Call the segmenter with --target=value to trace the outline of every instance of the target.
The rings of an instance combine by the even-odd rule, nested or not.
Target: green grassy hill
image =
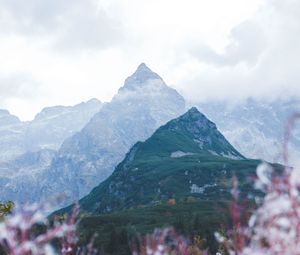
[[[243,183],[247,175],[254,174],[258,161],[245,159],[240,153],[235,150],[217,129],[215,124],[211,122],[194,107],[185,114],[161,127],[147,140],[134,145],[123,161],[119,164],[112,175],[105,181],[98,186],[87,196],[80,200],[81,209],[90,213],[105,213],[132,208],[143,205],[151,205],[164,202],[170,199],[182,200],[190,196],[203,200],[214,200],[223,197],[228,200],[232,174],[234,170]]]
[[[110,254],[130,254],[130,243],[138,237],[148,233],[152,233],[155,228],[169,227],[170,226],[174,227],[178,233],[192,240],[195,236],[205,240],[204,244],[204,248],[208,248],[215,253],[217,251],[218,245],[214,239],[214,232],[219,231],[231,221],[227,213],[229,201],[218,202],[208,201],[196,201],[189,199],[175,205],[161,204],[126,210],[109,214],[93,215],[84,217],[81,221],[79,229],[80,237],[80,242],[84,244],[88,243],[96,232],[95,246],[100,249]]]
[[[86,215],[82,221],[80,230],[82,242],[86,242],[94,232],[98,232],[97,246],[112,254],[128,254],[128,239],[133,232],[148,233],[157,227],[172,225],[179,231],[188,236],[200,235],[206,239],[206,245],[214,251],[217,247],[212,238],[214,231],[230,223],[228,209],[231,198],[230,192],[233,174],[238,178],[242,197],[251,204],[256,193],[249,179],[255,176],[255,170],[260,161],[245,158],[233,147],[217,129],[215,124],[210,121],[194,107],[185,114],[161,127],[145,142],[139,142],[133,146],[124,159],[116,168],[111,176],[92,190],[87,196],[80,200],[81,212]],[[124,240],[115,245],[115,240]],[[64,212],[72,207],[70,207],[59,212]],[[115,250],[119,246],[124,248]]]

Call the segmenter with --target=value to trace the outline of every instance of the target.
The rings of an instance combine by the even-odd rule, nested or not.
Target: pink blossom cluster
[[[267,190],[267,191],[262,204],[251,217],[248,224],[243,233],[247,238],[248,242],[245,243],[245,247],[241,250],[240,254],[247,255],[253,254],[258,255],[264,254],[265,255],[281,255],[286,254],[293,255],[300,254],[300,171],[296,169],[292,169],[286,168],[283,176],[270,178],[270,180],[265,176],[259,178],[260,186],[265,185]],[[270,172],[271,167],[266,164],[258,167],[258,171]]]
[[[291,135],[291,131],[294,125],[296,120],[300,118],[300,114],[296,113],[291,117],[287,125],[284,139],[283,156],[285,168],[283,173],[279,175],[275,173],[273,167],[267,163],[263,163],[257,167],[257,179],[255,186],[265,192],[263,201],[250,218],[247,226],[243,226],[241,222],[241,208],[238,203],[238,192],[236,179],[234,182],[233,195],[234,201],[231,208],[231,212],[234,225],[234,229],[229,232],[229,238],[226,238],[218,233],[215,234],[219,242],[225,244],[230,255],[300,255],[300,169],[288,167],[288,142]]]
[[[51,255],[60,254],[64,255],[77,254],[86,254],[90,255],[95,254],[95,251],[91,245],[81,249],[76,246],[77,243],[76,230],[78,207],[74,207],[72,214],[67,219],[62,222],[57,221],[50,223],[47,217],[46,208],[35,205],[25,206],[21,208],[16,208],[12,214],[6,216],[4,221],[0,223],[0,244],[1,248],[6,254],[13,255]],[[59,240],[61,246],[54,248],[52,242],[55,240]],[[45,230],[37,234],[37,226],[41,226]]]
[[[169,254],[176,255],[189,255],[188,242],[184,238],[177,234],[173,228],[166,228],[164,229],[156,229],[153,234],[146,235],[140,243],[136,246],[132,246],[132,255],[165,255]]]

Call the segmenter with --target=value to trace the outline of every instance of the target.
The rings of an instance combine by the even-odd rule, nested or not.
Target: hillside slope
[[[217,129],[215,125],[196,109],[192,108],[187,113],[159,128],[151,137],[144,142],[140,142],[134,145],[124,159],[116,168],[113,174],[105,181],[99,185],[87,196],[80,200],[81,208],[85,211],[96,213],[106,213],[144,205],[151,205],[164,202],[172,198],[179,201],[191,196],[197,199],[218,200],[220,196],[229,198],[232,171],[235,171],[242,181],[246,181],[248,175],[254,175],[256,166],[260,161],[249,160],[242,156],[224,137]],[[245,190],[250,189],[249,185],[244,185]]]

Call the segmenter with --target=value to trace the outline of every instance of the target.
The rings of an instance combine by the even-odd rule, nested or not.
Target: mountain
[[[229,197],[232,171],[236,171],[239,177],[244,176],[244,181],[249,173],[254,174],[258,161],[247,159],[234,148],[218,130],[215,124],[209,120],[195,108],[191,108],[188,112],[162,126],[148,139],[144,142],[138,142],[130,149],[125,158],[116,168],[111,176],[92,190],[90,194],[80,200],[81,209],[91,213],[104,213],[132,208],[143,205],[150,206],[172,198],[180,201],[191,196],[197,199],[210,199],[216,201],[222,197]]]
[[[1,191],[0,200],[5,201],[9,200],[19,204],[30,203],[36,202],[35,198],[39,197],[42,190],[37,188],[44,178],[45,170],[50,166],[53,159],[56,155],[56,151],[47,149],[43,149],[35,152],[28,152],[21,155],[11,161],[0,163],[0,183]]]
[[[265,101],[250,98],[246,100],[232,103],[225,101],[212,101],[205,103],[196,104],[201,111],[206,113],[217,125],[226,138],[244,155],[249,158],[257,158],[272,162],[282,163],[282,147],[284,132],[289,117],[300,109],[300,100],[295,98],[289,99],[266,100]],[[300,130],[299,125],[296,125],[293,131],[293,136],[290,142],[290,161],[295,164],[299,161],[300,151]]]
[[[24,132],[26,128],[26,123],[21,122],[16,116],[12,115],[6,110],[0,110],[0,162],[5,161],[11,159],[24,152],[24,147],[23,143],[24,137]]]
[[[10,114],[7,110],[0,109],[0,127],[3,127],[9,125],[19,124],[21,122],[18,117],[15,116]]]
[[[52,161],[33,161],[31,166],[19,164],[20,159],[0,167],[0,169],[10,169],[17,174],[27,172],[27,176],[5,180],[5,196],[0,194],[0,199],[8,199],[21,202],[36,202],[60,194],[67,194],[69,198],[65,203],[69,203],[82,197],[90,192],[92,188],[109,176],[115,167],[123,158],[131,146],[138,141],[147,139],[157,128],[171,119],[177,117],[185,111],[185,101],[175,90],[167,86],[161,77],[149,69],[145,64],[141,64],[132,76],[128,77],[118,92],[109,103],[105,103],[102,107],[81,130],[65,140],[57,152],[52,152]],[[32,134],[41,134],[40,139],[47,145],[46,150],[52,149],[52,142],[62,134],[66,134],[73,124],[68,122],[68,114],[63,115],[70,109],[58,107],[43,110],[41,114],[37,115],[31,126]],[[53,119],[60,123],[67,123],[68,128],[64,129],[46,121]],[[42,136],[42,131],[45,127],[49,128],[49,132],[52,132],[53,140]],[[74,117],[82,117],[73,108]],[[36,148],[36,144],[32,142],[31,148]],[[39,158],[34,153],[30,157]],[[27,132],[28,142],[31,134]],[[22,196],[23,193],[32,195]]]
[[[239,184],[239,194],[241,201],[247,201],[247,210],[251,210],[255,199],[262,195],[253,188],[253,179],[256,173],[256,168],[260,161],[247,159],[234,148],[218,130],[215,124],[209,120],[195,108],[191,108],[188,112],[160,127],[146,141],[137,143],[129,150],[124,159],[115,169],[111,176],[92,190],[89,194],[79,201],[82,212],[81,224],[79,225],[80,237],[80,242],[87,243],[92,234],[96,234],[95,243],[97,247],[102,247],[105,252],[112,254],[128,254],[129,247],[127,242],[134,237],[152,233],[154,229],[170,226],[174,227],[176,232],[192,238],[197,237],[202,237],[201,245],[209,249],[211,254],[217,254],[219,246],[213,234],[231,223],[229,209],[232,204],[232,180],[233,176],[237,177]],[[53,215],[69,212],[72,206],[54,213]],[[273,165],[275,169],[282,170],[281,166]]]
[[[10,200],[20,203],[29,203],[38,201],[43,191],[42,184],[47,173],[47,170],[58,153],[55,150],[59,148],[61,144],[65,139],[81,129],[90,119],[93,115],[101,109],[102,103],[95,98],[90,101],[73,106],[58,106],[45,108],[38,114],[33,121],[27,122],[21,122],[17,117],[10,115],[8,111],[0,109],[0,186],[2,191],[0,195],[0,201]]]
[[[156,73],[151,70],[145,63],[141,63],[138,67],[135,73],[126,79],[123,87],[120,88],[119,91],[120,92],[124,90],[135,90],[139,88],[146,87],[147,87],[148,84],[144,82],[147,81],[162,81],[162,78]]]
[[[185,102],[182,96],[175,90],[167,86],[161,77],[149,69],[145,64],[141,64],[133,74],[125,80],[124,86],[120,88],[118,92],[109,103],[105,104],[102,108],[89,122],[82,130],[64,142],[59,151],[57,159],[53,161],[48,173],[52,177],[49,182],[48,193],[51,194],[62,192],[66,192],[70,195],[71,199],[78,199],[89,193],[92,188],[109,176],[115,167],[124,157],[126,153],[132,145],[138,141],[142,141],[149,137],[157,128],[171,119],[177,117],[185,111]]]
[[[100,110],[102,103],[96,99],[73,106],[60,106],[48,107],[42,110],[32,121],[22,122],[15,116],[11,115],[7,110],[0,110],[0,162],[8,162],[21,155],[28,152],[33,152],[44,149],[56,150],[60,147],[64,140],[83,128],[84,125],[90,120],[92,116]]]
[[[34,120],[28,123],[27,129],[25,135],[25,143],[27,151],[36,151],[41,149],[45,149],[58,150],[66,138],[70,137],[83,128],[88,122],[102,107],[102,103],[97,99],[93,99],[73,106],[57,106],[44,108],[42,111],[35,116]]]

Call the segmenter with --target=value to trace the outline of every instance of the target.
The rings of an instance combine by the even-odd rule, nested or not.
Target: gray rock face
[[[23,153],[25,150],[23,140],[24,142],[24,134],[26,127],[26,123],[21,122],[16,116],[12,115],[6,110],[0,110],[0,162],[6,161],[11,159]]]
[[[72,136],[77,132],[80,131],[93,116],[95,114],[101,109],[102,105],[100,101],[96,99],[92,99],[87,102],[80,103],[74,106],[62,106],[48,107],[43,109],[40,113],[36,115],[35,119],[31,122],[28,125],[25,136],[25,143],[27,151],[36,151],[40,149],[47,149],[58,150],[65,139]]]
[[[92,116],[100,110],[102,103],[96,99],[89,100],[90,101],[73,106],[58,106],[45,108],[31,121],[25,122],[21,122],[17,117],[12,115],[6,110],[0,110],[0,162],[5,162],[10,161],[24,153],[37,151],[43,149],[48,149],[55,150],[59,149],[64,140],[83,128],[86,123],[90,120]]]
[[[7,110],[1,109],[0,110],[0,127],[3,127],[8,125],[12,125],[19,124],[21,122],[18,118],[18,117],[15,116],[10,114]]]
[[[207,119],[205,115],[198,111],[196,107],[193,107],[183,115],[178,118],[173,120],[166,125],[167,128],[172,131],[189,134],[195,143],[196,142],[201,150],[210,152],[211,154],[216,155],[227,157],[234,159],[242,159],[244,158],[226,139],[218,130],[215,124],[208,119]]]
[[[175,90],[167,86],[163,80],[156,74],[149,69],[145,64],[141,64],[133,75],[127,78],[124,85],[113,98],[111,102],[104,104],[100,111],[88,122],[82,130],[65,140],[49,165],[45,164],[46,168],[41,169],[36,179],[33,183],[28,182],[28,187],[20,185],[24,191],[34,194],[29,202],[42,200],[63,193],[67,194],[69,198],[66,203],[80,198],[90,192],[92,188],[98,184],[111,174],[116,165],[123,159],[126,153],[132,145],[138,141],[147,139],[158,127],[181,114],[185,111],[185,101]],[[20,192],[15,201],[24,202],[24,198]],[[43,116],[37,116],[38,121]]]
[[[93,99],[87,102],[79,104],[72,107],[60,106],[46,108],[36,116],[34,120],[30,122],[21,122],[17,117],[10,115],[8,111],[4,110],[0,110],[0,187],[2,191],[0,195],[0,200],[10,200],[21,203],[38,201],[35,198],[40,198],[44,192],[42,186],[47,176],[47,170],[56,156],[56,151],[61,145],[64,140],[78,131],[89,121],[94,114],[100,110],[102,105],[100,101]]]
[[[120,93],[123,90],[134,90],[139,88],[140,87],[147,86],[147,83],[144,81],[150,81],[150,80],[154,81],[155,80],[162,81],[162,78],[157,74],[150,69],[143,63],[139,65],[135,73],[126,79],[123,88],[122,86],[119,90]]]
[[[44,173],[44,169],[50,166],[51,162],[56,155],[56,151],[45,149],[35,152],[28,152],[22,155],[11,161],[0,164],[0,180],[1,192],[0,199],[1,201],[10,200],[21,204],[34,202],[36,197],[40,197],[44,190],[37,190],[35,187],[39,185],[43,181]]]
[[[156,130],[153,135],[144,142],[138,142],[129,150],[123,161],[119,163],[110,177],[96,187],[86,196],[79,201],[82,210],[91,213],[99,213],[108,212],[133,208],[140,205],[149,205],[156,201],[166,200],[170,196],[175,197],[179,200],[192,192],[202,194],[207,193],[212,195],[214,200],[223,192],[219,180],[232,177],[223,175],[224,164],[230,164],[243,166],[243,162],[249,163],[225,138],[218,130],[215,124],[209,120],[195,108],[191,109],[177,118],[171,120]],[[223,159],[224,155],[225,157],[232,156],[235,160]],[[173,160],[169,158],[170,153],[174,155]],[[179,159],[186,156],[190,156],[185,159]]]
[[[270,162],[277,162],[282,163],[282,146],[284,131],[289,117],[294,113],[300,111],[300,101],[297,99],[279,100],[268,102],[251,99],[235,104],[230,104],[226,102],[210,102],[202,104],[198,104],[198,108],[207,115],[210,119],[216,123],[221,131],[231,144],[245,156],[249,158],[254,158],[266,160]],[[293,136],[290,142],[290,160],[292,164],[297,163],[300,155],[300,129],[298,124],[293,131]]]
[[[79,133],[66,140],[59,151],[59,156],[53,163],[50,170],[52,176],[62,176],[61,182],[55,182],[56,185],[50,187],[49,193],[60,192],[66,192],[66,186],[72,199],[78,199],[90,192],[93,187],[97,185],[111,174],[116,165],[123,159],[126,153],[132,145],[138,141],[142,141],[149,137],[159,126],[165,123],[169,120],[180,115],[185,109],[185,101],[175,90],[167,86],[163,80],[156,74],[143,64],[141,64],[133,75],[126,79],[125,84],[114,97],[111,102],[106,104]]]

